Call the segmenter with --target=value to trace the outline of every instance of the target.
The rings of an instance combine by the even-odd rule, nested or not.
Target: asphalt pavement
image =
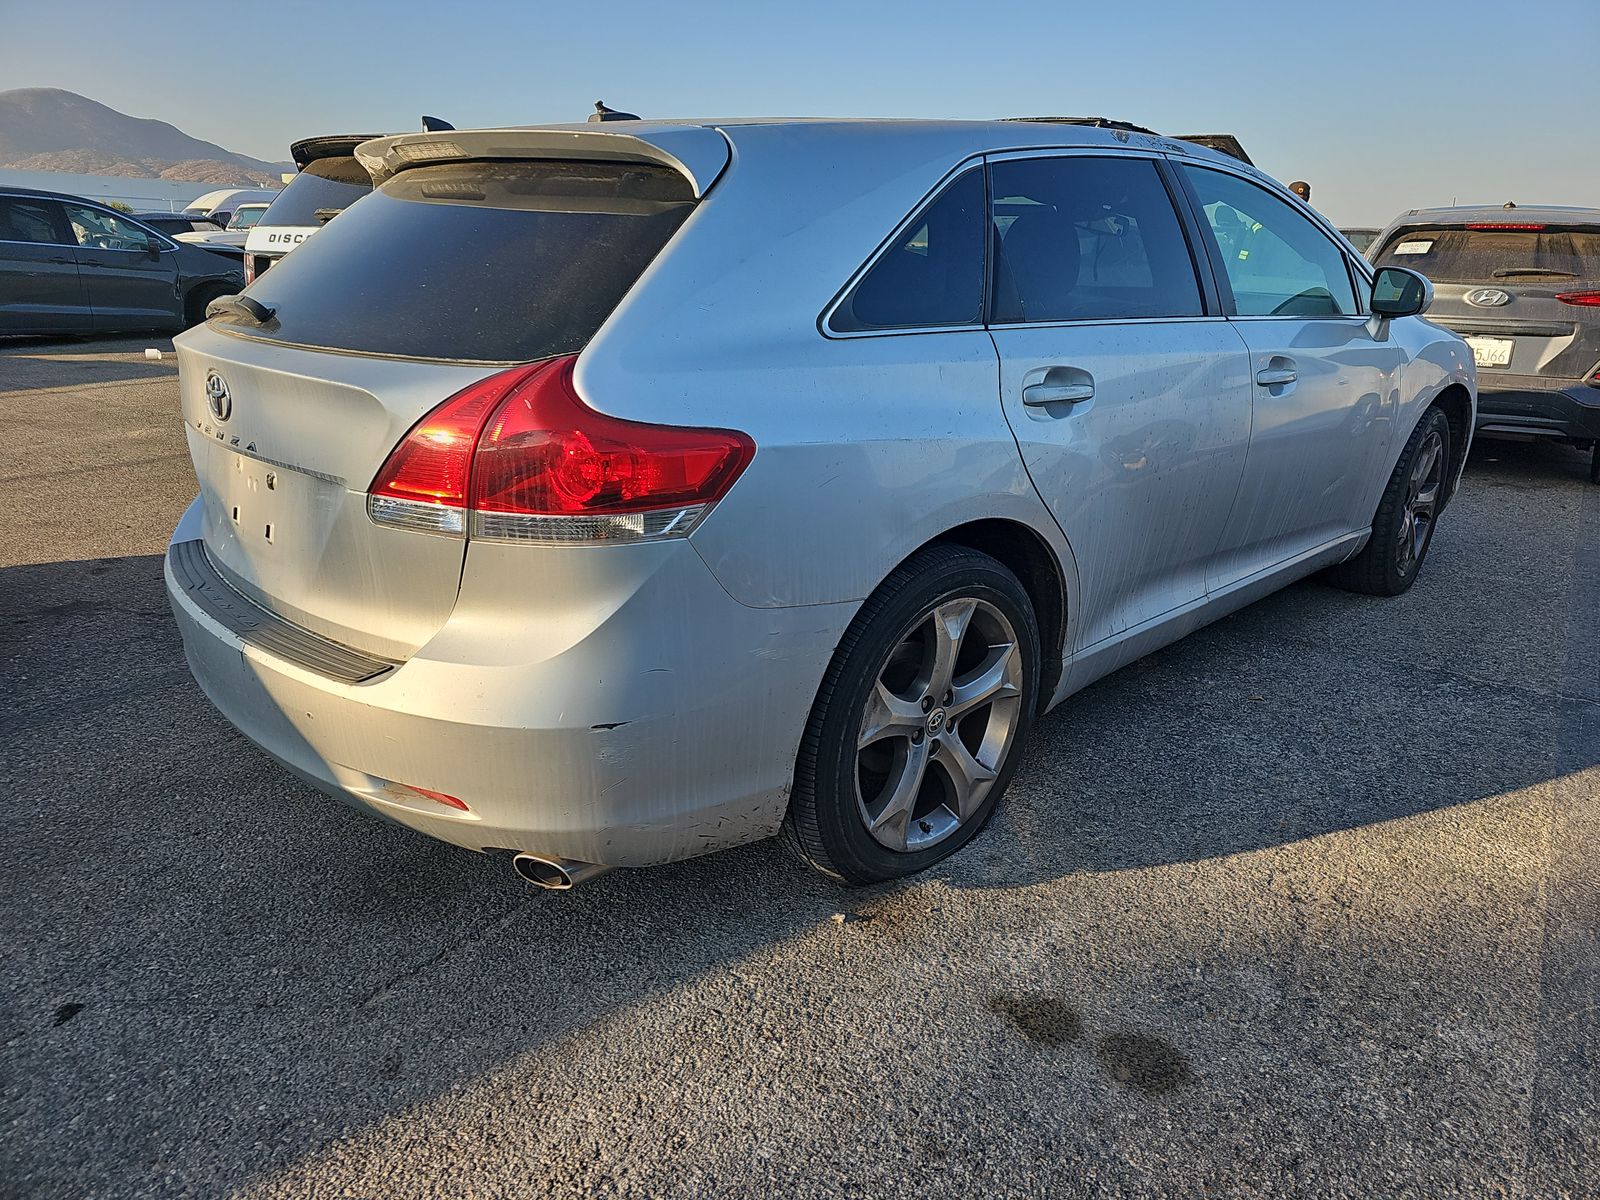
[[[567,895],[530,890],[499,863],[360,816],[294,782],[229,728],[191,684],[163,595],[160,553],[193,488],[177,410],[174,362],[144,359],[148,338],[0,344],[0,945],[0,1196],[19,1197],[828,1196],[1592,1196],[1600,1194],[1600,496],[1574,451],[1506,442],[1481,445],[1414,590],[1395,601],[1356,597],[1308,580],[1107,678],[1044,719],[993,826],[967,850],[924,878],[852,892],[807,875],[771,843],[651,871],[616,872]]]

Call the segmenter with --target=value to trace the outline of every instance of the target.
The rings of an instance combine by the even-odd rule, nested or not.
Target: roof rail
[[[1129,122],[1101,116],[1085,117],[1059,116],[1002,118],[1007,121],[1067,124],[1125,131],[1155,136],[1165,136],[1151,129]],[[1189,135],[1176,135],[1175,140],[1184,141],[1220,152],[1252,166],[1253,162],[1244,150],[1237,137],[1231,134],[1193,134]]]
[[[1101,116],[1084,117],[1064,116],[1005,117],[1003,120],[1011,122],[1031,122],[1067,124],[1128,131],[1155,136],[1161,136],[1154,130],[1128,122]]]

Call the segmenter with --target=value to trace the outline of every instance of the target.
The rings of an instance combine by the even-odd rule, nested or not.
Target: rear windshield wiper
[[[224,315],[243,319],[252,323],[265,326],[275,318],[275,308],[243,295],[236,294],[219,297],[208,304],[205,317]]]
[[[321,225],[325,225],[335,217],[344,211],[343,207],[337,208],[320,208],[315,210],[312,217]]]
[[[1529,267],[1527,268],[1509,268],[1497,270],[1491,274],[1496,278],[1506,278],[1514,276],[1531,275],[1548,276],[1570,278],[1579,278],[1579,273],[1561,270]]]

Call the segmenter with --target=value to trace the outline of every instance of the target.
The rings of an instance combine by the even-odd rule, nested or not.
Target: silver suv
[[[329,793],[459,846],[507,852],[531,881],[563,887],[606,868],[677,860],[780,833],[802,859],[837,879],[867,883],[925,868],[972,839],[995,809],[1037,715],[1107,673],[1294,580],[1325,568],[1346,588],[1390,596],[1411,586],[1456,485],[1473,428],[1475,372],[1463,342],[1423,320],[1428,281],[1404,270],[1374,272],[1332,228],[1272,180],[1234,158],[1151,134],[1043,123],[772,121],[593,125],[402,135],[359,147],[376,189],[177,342],[184,419],[200,489],[167,554],[167,583],[194,676],[227,719],[289,768]]]
[[[1560,438],[1591,450],[1591,480],[1600,484],[1600,208],[1502,206],[1412,210],[1393,222],[1375,243],[1374,263],[1415,269],[1433,281],[1437,292],[1430,319],[1462,335],[1472,348],[1480,374],[1479,432]]]

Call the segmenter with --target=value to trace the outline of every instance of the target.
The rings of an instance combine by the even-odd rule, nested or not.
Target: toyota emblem
[[[230,391],[226,382],[218,372],[214,370],[208,372],[205,388],[208,405],[215,418],[221,423],[229,419],[232,409],[232,400]]]

